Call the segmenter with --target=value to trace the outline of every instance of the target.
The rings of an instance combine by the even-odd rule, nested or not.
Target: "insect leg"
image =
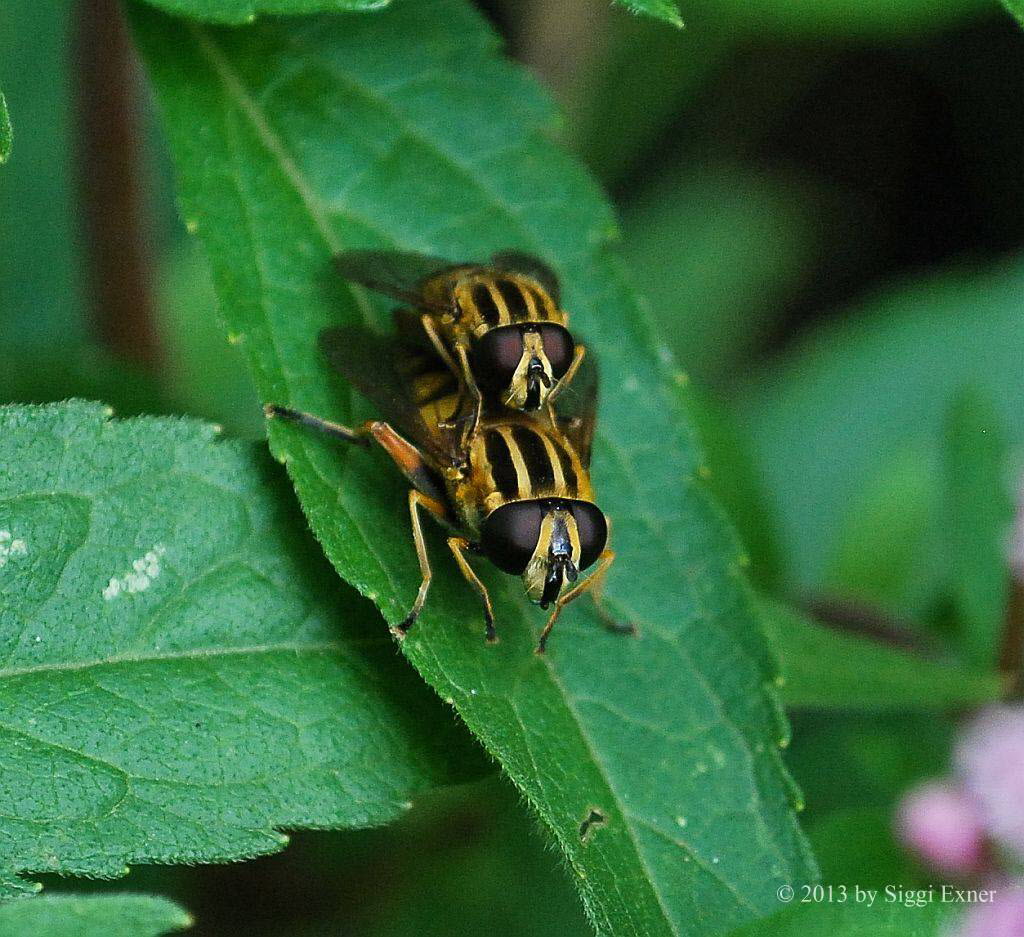
[[[446,515],[445,496],[442,485],[429,467],[420,450],[399,435],[387,422],[371,420],[352,428],[320,418],[310,414],[273,404],[268,404],[263,408],[267,417],[285,419],[325,433],[333,437],[366,446],[371,438],[381,446],[411,484],[433,502],[439,504],[442,516]]]
[[[474,404],[474,411],[472,420],[467,426],[462,438],[462,445],[464,449],[468,448],[469,442],[476,434],[478,425],[481,418],[483,405],[483,398],[476,381],[469,363],[467,350],[465,346],[460,344],[457,348],[459,362],[463,370],[463,375],[466,388]]]
[[[311,414],[274,404],[268,404],[264,406],[264,414],[268,419],[277,418],[297,423],[324,433],[331,436],[362,445],[368,445],[367,436],[370,434],[366,424],[354,429],[315,416]]]
[[[618,622],[601,605],[601,595],[605,577],[616,555],[612,549],[605,549],[598,558],[596,567],[593,573],[564,594],[556,601],[554,609],[540,637],[537,653],[544,653],[548,636],[561,612],[563,607],[587,592],[591,592],[595,601],[595,607],[606,628],[617,633],[636,634],[635,625]]]
[[[563,389],[569,385],[579,368],[583,360],[586,353],[585,345],[577,344],[574,353],[573,359],[567,371],[548,395],[547,400],[550,407]]]
[[[464,381],[464,376],[438,333],[435,326],[433,317],[429,315],[422,315],[420,320],[424,330],[435,350],[439,356],[460,382]]]
[[[407,616],[392,631],[398,638],[403,638],[416,620],[426,600],[432,578],[432,572],[429,562],[419,512],[421,507],[429,511],[437,517],[443,519],[446,513],[443,505],[419,491],[414,489],[409,492],[408,502],[414,542],[422,578],[413,606]]]
[[[464,577],[474,588],[478,593],[483,601],[485,609],[486,639],[489,643],[494,643],[498,640],[494,628],[494,619],[493,610],[487,589],[470,566],[463,552],[471,547],[469,541],[462,537],[449,537],[447,541]]]

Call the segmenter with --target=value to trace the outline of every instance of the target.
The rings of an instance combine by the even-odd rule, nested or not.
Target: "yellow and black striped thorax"
[[[513,419],[484,422],[470,445],[470,476],[485,515],[511,501],[545,498],[563,498],[589,501],[593,499],[589,474],[571,443],[563,434],[537,420]]]
[[[495,328],[510,325],[547,322],[563,326],[567,324],[567,317],[544,287],[525,275],[482,267],[463,268],[449,275],[452,313],[457,325],[478,337]]]

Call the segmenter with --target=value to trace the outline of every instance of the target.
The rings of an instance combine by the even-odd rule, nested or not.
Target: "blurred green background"
[[[687,0],[684,31],[633,17],[599,0],[489,0],[480,4],[517,58],[540,75],[564,107],[561,135],[609,190],[620,211],[623,254],[646,295],[657,329],[692,378],[681,392],[707,446],[713,483],[746,542],[756,583],[809,608],[827,623],[936,653],[975,653],[956,633],[964,620],[987,613],[950,573],[967,550],[950,511],[1006,513],[1024,462],[1024,171],[1024,45],[1019,28],[995,2],[962,0]],[[74,395],[106,399],[120,412],[190,413],[216,420],[236,435],[260,438],[263,423],[239,358],[222,337],[202,259],[175,216],[170,168],[141,71],[120,30],[97,28],[118,15],[114,3],[6,0],[0,9],[0,75],[15,129],[13,158],[0,171],[0,401],[45,401]],[[493,778],[426,798],[402,823],[380,832],[299,834],[283,854],[242,864],[201,869],[139,868],[117,886],[176,897],[197,916],[197,935],[588,934],[589,930],[559,859],[511,789]],[[944,770],[956,715],[796,714],[790,763],[806,795],[805,819],[828,882],[917,884],[924,874],[892,840],[892,804],[910,782]],[[105,123],[112,113],[131,129],[130,180],[119,172]],[[981,494],[958,485],[960,463],[981,451],[990,484]],[[107,889],[108,885],[50,879],[54,889]],[[125,185],[133,186],[136,212],[122,212]]]

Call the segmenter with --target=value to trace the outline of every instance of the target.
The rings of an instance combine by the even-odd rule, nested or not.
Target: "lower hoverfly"
[[[587,367],[557,423],[542,422],[508,410],[495,414],[485,411],[468,445],[464,444],[461,423],[473,417],[473,406],[452,374],[427,345],[408,340],[418,323],[400,310],[395,316],[406,339],[389,341],[363,328],[342,327],[321,332],[320,345],[330,363],[378,408],[384,418],[350,428],[272,403],[264,408],[267,416],[292,420],[352,443],[378,442],[412,485],[408,500],[413,537],[423,579],[410,612],[394,630],[400,638],[411,628],[425,603],[432,576],[421,523],[421,511],[426,511],[451,531],[447,541],[460,570],[483,600],[487,641],[496,641],[493,609],[487,589],[469,564],[467,554],[483,555],[504,572],[520,576],[530,600],[544,608],[554,606],[537,644],[542,654],[550,632],[565,605],[589,591],[599,601],[602,582],[616,554],[608,547],[609,521],[594,502],[589,470],[596,400],[596,368]],[[633,628],[611,621],[598,604],[603,619],[612,630],[632,632]],[[579,574],[595,565],[590,576],[582,580]]]
[[[576,343],[567,328],[568,315],[560,306],[560,289],[556,275],[544,262],[520,252],[496,253],[488,264],[454,263],[437,258],[403,252],[364,250],[341,253],[335,259],[337,269],[349,280],[405,302],[419,314],[421,326],[436,351],[460,381],[476,407],[464,427],[463,442],[475,432],[486,405],[528,412],[551,408],[558,394],[569,384],[584,358],[585,347]]]

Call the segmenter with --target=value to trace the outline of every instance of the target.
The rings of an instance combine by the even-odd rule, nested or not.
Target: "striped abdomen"
[[[561,434],[550,430],[538,421],[494,421],[483,425],[473,443],[471,456],[472,474],[486,513],[510,501],[550,497],[591,500],[592,494],[589,475],[569,441]]]
[[[545,289],[530,278],[513,274],[485,271],[459,277],[452,288],[456,315],[471,330],[479,334],[494,327],[523,323],[551,322],[565,325],[565,316]]]

